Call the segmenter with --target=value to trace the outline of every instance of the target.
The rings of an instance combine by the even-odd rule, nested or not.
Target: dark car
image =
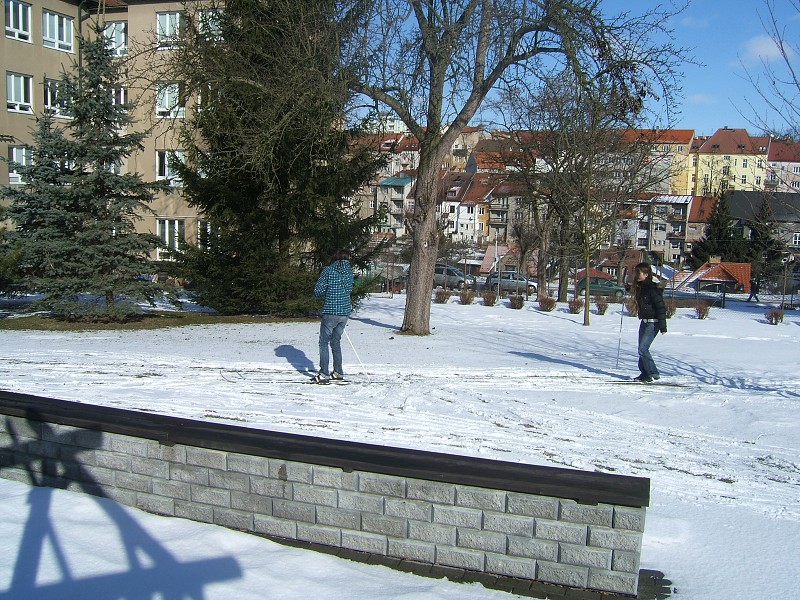
[[[619,299],[625,295],[626,289],[612,280],[602,277],[593,277],[589,277],[589,291],[591,296],[598,295],[612,296]],[[575,290],[576,297],[583,294],[586,284],[586,278],[582,278],[576,283]]]

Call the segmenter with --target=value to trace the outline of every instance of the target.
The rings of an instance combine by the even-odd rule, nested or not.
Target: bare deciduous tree
[[[465,126],[474,118],[487,96],[504,81],[535,79],[558,64],[574,73],[581,83],[591,82],[599,72],[607,76],[627,103],[639,103],[653,96],[668,100],[676,89],[675,80],[683,53],[672,45],[663,27],[671,13],[658,9],[636,16],[626,13],[611,17],[604,14],[601,0],[372,0],[358,35],[351,40],[349,61],[357,70],[358,80],[352,88],[373,100],[377,107],[388,107],[403,120],[420,144],[420,159],[412,225],[413,249],[403,331],[421,336],[429,333],[430,295],[438,241],[436,212],[437,188],[442,161]]]

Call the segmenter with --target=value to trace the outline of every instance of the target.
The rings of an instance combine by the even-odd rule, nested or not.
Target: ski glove
[[[666,320],[659,320],[658,325],[659,331],[664,335],[667,331],[667,325]]]

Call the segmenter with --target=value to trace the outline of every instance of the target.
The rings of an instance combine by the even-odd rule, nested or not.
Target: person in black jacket
[[[632,291],[638,310],[638,316],[640,320],[638,339],[638,366],[641,374],[633,379],[640,382],[651,382],[660,378],[659,372],[650,352],[650,347],[659,331],[663,334],[667,332],[666,317],[666,309],[661,290],[653,281],[652,266],[647,263],[640,263],[635,266]]]

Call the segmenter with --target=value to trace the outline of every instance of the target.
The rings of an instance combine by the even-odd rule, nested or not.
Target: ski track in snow
[[[7,390],[75,400],[135,410],[162,412],[174,416],[387,445],[406,446],[411,439],[418,449],[530,463],[533,457],[541,464],[649,477],[660,491],[696,503],[737,503],[777,518],[800,519],[800,466],[795,450],[752,439],[735,439],[690,427],[655,425],[625,415],[595,412],[559,404],[559,396],[571,391],[592,394],[598,403],[679,402],[699,406],[749,402],[753,389],[777,405],[797,398],[795,381],[770,383],[767,378],[732,378],[724,382],[686,377],[670,378],[683,386],[613,385],[618,379],[574,370],[497,368],[455,370],[450,366],[395,365],[355,370],[348,385],[306,386],[308,376],[287,364],[216,362],[175,357],[169,360],[144,354],[41,352],[1,356],[0,379]]]

